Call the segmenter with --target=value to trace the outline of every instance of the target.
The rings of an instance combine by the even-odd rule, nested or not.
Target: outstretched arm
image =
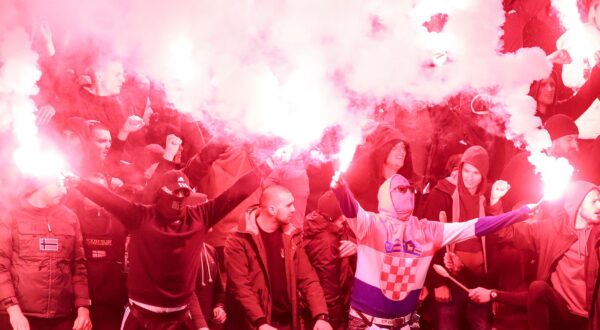
[[[129,228],[138,226],[147,210],[146,206],[134,203],[114,193],[108,189],[85,179],[82,179],[75,187],[85,196],[114,215]]]
[[[442,246],[463,241],[471,238],[485,236],[493,233],[498,230],[516,223],[527,219],[531,210],[527,205],[520,208],[520,209],[495,216],[489,216],[458,223],[451,223],[443,224],[443,229]]]

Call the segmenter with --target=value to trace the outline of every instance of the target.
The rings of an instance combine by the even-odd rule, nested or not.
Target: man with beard
[[[295,228],[291,223],[295,211],[294,197],[288,189],[278,185],[273,185],[264,189],[261,195],[259,204],[248,209],[236,232],[228,238],[225,248],[225,263],[228,275],[227,293],[231,301],[231,316],[225,329],[294,330],[301,329],[299,314],[300,293],[306,302],[314,320],[314,330],[331,330],[325,298],[317,276],[305,252],[301,238],[301,231]]]
[[[534,167],[528,160],[529,152],[524,151],[515,155],[506,165],[499,179],[509,182],[511,188],[503,199],[503,208],[505,211],[510,210],[518,203],[525,202],[530,203],[535,202],[541,199],[543,195],[543,186],[540,176],[536,174]],[[579,148],[577,139],[579,134],[579,130],[573,120],[567,116],[562,114],[558,114],[550,117],[545,123],[544,127],[548,132],[552,141],[552,145],[548,152],[548,156],[558,157],[563,157],[573,163]]]

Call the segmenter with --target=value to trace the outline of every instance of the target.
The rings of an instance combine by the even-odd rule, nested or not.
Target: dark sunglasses
[[[396,190],[402,193],[406,193],[408,191],[414,194],[418,193],[417,192],[417,190],[413,185],[410,185],[406,186],[398,186],[393,189]]]

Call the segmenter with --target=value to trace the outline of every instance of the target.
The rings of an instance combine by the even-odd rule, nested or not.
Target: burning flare
[[[555,200],[561,197],[569,183],[574,170],[573,166],[564,158],[557,158],[550,156],[538,151],[533,151],[528,159],[535,167],[537,173],[540,173],[544,187],[543,200]]]
[[[338,181],[341,175],[346,171],[350,164],[352,160],[357,146],[360,142],[360,139],[352,135],[350,135],[340,142],[340,150],[337,156],[338,161],[339,165],[337,170],[335,172],[330,185],[333,187]]]

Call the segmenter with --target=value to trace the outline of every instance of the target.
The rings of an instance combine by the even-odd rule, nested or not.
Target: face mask
[[[414,188],[412,188],[406,179],[400,176],[395,176],[390,185],[391,190],[390,194],[391,194],[392,203],[397,217],[401,220],[406,220],[413,213],[414,207],[415,196],[414,195]]]
[[[156,201],[156,206],[158,211],[165,219],[170,220],[177,220],[183,217],[184,203],[186,197],[177,197],[172,195],[165,192],[161,189],[158,193]]]

